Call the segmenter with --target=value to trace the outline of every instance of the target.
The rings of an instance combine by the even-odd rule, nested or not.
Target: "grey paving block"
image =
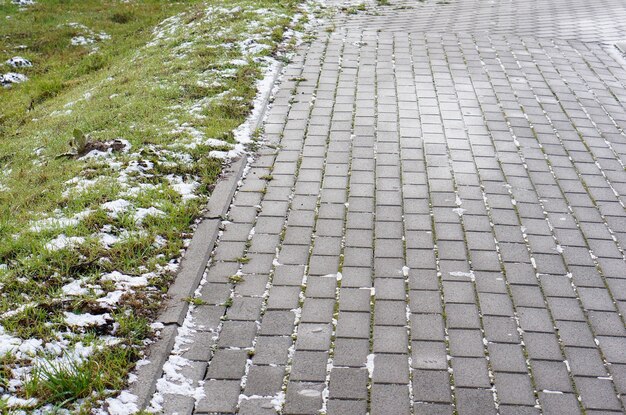
[[[453,368],[455,386],[459,387],[490,388],[490,382],[488,374],[487,360],[484,358],[466,358],[456,357],[452,359],[452,370]]]
[[[564,362],[536,361],[534,359],[531,363],[531,367],[536,386],[540,390],[567,392],[572,392],[571,380],[569,379],[567,368]]]
[[[217,349],[213,356],[206,374],[206,379],[229,379],[236,380],[241,378],[244,374],[248,354],[246,350]]]
[[[298,328],[298,336],[296,342],[296,348],[299,350],[312,350],[325,351],[329,349],[331,344],[332,327],[330,323],[322,324],[317,324],[301,323]]]
[[[237,404],[240,391],[240,380],[209,380],[205,382],[203,387],[205,396],[196,403],[196,411],[200,413],[223,412],[227,413],[234,412]]]
[[[587,409],[612,410],[620,411],[621,405],[613,388],[612,382],[608,379],[575,377],[576,386],[581,397],[583,407]]]
[[[354,400],[334,399],[330,398],[327,404],[327,409],[328,415],[359,415],[367,412],[367,401],[363,400]]]
[[[374,368],[372,377],[373,383],[385,383],[408,384],[409,380],[409,368],[408,355],[404,355],[400,354],[396,355],[377,353],[374,357]]]
[[[373,347],[374,353],[404,353],[408,351],[408,334],[405,327],[387,326],[374,326],[373,335]]]
[[[283,365],[287,363],[288,357],[288,351],[292,344],[291,336],[259,336],[256,343],[252,359],[254,364],[265,365]]]
[[[331,399],[333,398],[352,399],[367,399],[368,391],[367,392],[368,374],[367,369],[347,368],[333,368],[330,375],[329,391]]]
[[[246,385],[243,393],[248,396],[274,396],[280,392],[283,384],[283,379],[285,372],[284,366],[263,366],[251,365],[248,371]]]
[[[370,353],[369,344],[369,339],[338,338],[335,340],[334,359],[334,364],[338,366],[350,366],[357,367],[364,366],[366,363],[368,354]]]
[[[322,406],[322,392],[324,389],[324,383],[298,382],[290,382],[287,386],[286,403],[285,401],[284,413],[298,415],[316,415]]]
[[[457,409],[460,414],[496,414],[496,409],[492,391],[485,389],[461,388],[457,388],[455,392],[457,403]],[[455,375],[455,381],[456,379],[456,373]]]
[[[237,347],[244,348],[252,346],[256,333],[256,322],[232,321],[225,321],[220,332],[220,335],[217,343],[219,347]]]
[[[572,394],[564,394],[545,392],[539,392],[539,401],[545,414],[551,414],[566,413],[571,414],[580,414],[581,412],[576,396]]]
[[[502,404],[529,405],[534,405],[535,400],[530,378],[528,374],[518,374],[497,372],[495,375],[495,386],[499,399]]]
[[[415,369],[446,369],[448,365],[446,347],[444,342],[413,341],[412,344],[412,364]]]
[[[446,403],[451,401],[451,391],[448,371],[439,371],[413,370],[413,396],[416,401],[437,402]]]
[[[504,344],[490,343],[488,346],[489,355],[491,364],[494,370],[498,371],[502,371],[522,373],[527,373],[527,368],[525,358],[523,352],[522,346],[518,344]]]
[[[369,338],[370,324],[370,317],[369,313],[345,312],[339,312],[337,327],[336,331],[337,337],[358,338]]]
[[[382,415],[391,413],[401,415],[407,415],[410,413],[409,394],[409,388],[405,385],[397,385],[375,384],[372,386],[371,397],[371,415]]]

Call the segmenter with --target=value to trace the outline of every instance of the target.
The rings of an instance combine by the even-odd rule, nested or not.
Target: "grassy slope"
[[[30,339],[42,340],[41,347],[29,352],[0,355],[0,406],[11,396],[37,399],[36,407],[47,403],[68,405],[95,392],[121,388],[143,342],[152,333],[147,326],[171,277],[170,259],[176,257],[220,170],[221,161],[207,156],[210,150],[230,150],[231,130],[244,121],[255,93],[254,81],[262,74],[263,57],[274,53],[295,11],[295,2],[264,0],[188,1],[146,0],[129,2],[106,0],[42,0],[20,12],[13,4],[0,2],[0,63],[17,54],[33,61],[34,67],[19,71],[31,80],[0,92],[0,335],[10,336],[17,345]],[[92,142],[108,142],[119,137],[129,141],[131,149],[102,158],[57,157],[68,151],[74,129],[84,131]],[[68,351],[51,353],[46,344],[73,351],[76,344],[94,348],[87,357],[70,359],[73,364],[49,367],[35,364],[37,359],[59,363]],[[115,271],[134,276],[147,276],[150,286],[129,289],[102,278],[103,274]],[[64,313],[110,315],[105,324],[81,328],[67,323]],[[112,38],[83,46],[70,46],[71,37],[104,32]],[[79,243],[54,251],[48,244],[60,235],[82,238]],[[123,199],[130,207],[116,215],[104,208],[103,203]],[[97,300],[116,290],[125,292],[115,306],[107,307]],[[81,217],[72,224],[41,225],[46,218],[71,218],[82,211]],[[142,207],[161,211],[138,222],[133,215]],[[80,294],[70,294],[62,288],[79,280]],[[108,246],[99,241],[104,233],[121,239]],[[184,197],[176,183],[193,190],[193,197]],[[105,336],[113,335],[115,346],[103,348]],[[152,29],[167,16],[176,16],[160,26],[161,35]],[[256,38],[251,49],[240,42]],[[22,381],[8,389],[10,379]],[[0,66],[0,73],[12,70],[7,66]],[[26,366],[26,374],[15,371]]]

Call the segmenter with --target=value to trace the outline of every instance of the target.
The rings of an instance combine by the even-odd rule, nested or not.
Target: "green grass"
[[[25,395],[29,398],[37,398],[40,402],[53,404],[59,407],[64,407],[79,399],[89,398],[93,392],[102,394],[108,389],[121,389],[125,383],[125,373],[129,362],[136,358],[136,352],[131,349],[119,347],[114,347],[107,350],[98,351],[92,356],[83,361],[75,360],[69,357],[61,362],[52,360],[45,361],[35,366],[31,376],[24,386]]]
[[[57,342],[90,345],[97,351],[90,358],[64,366],[44,365],[35,369],[12,394],[21,398],[37,398],[36,408],[46,404],[67,407],[78,413],[87,410],[94,400],[122,387],[146,339],[153,335],[148,323],[154,318],[176,270],[170,261],[178,257],[223,165],[220,159],[210,156],[233,149],[233,130],[245,120],[256,92],[255,83],[263,74],[263,58],[278,55],[283,37],[297,9],[297,0],[187,0],[178,2],[167,0],[42,0],[20,11],[11,1],[0,1],[0,63],[18,54],[33,62],[33,68],[13,69],[0,65],[0,74],[11,70],[25,74],[30,80],[0,91],[0,307],[0,332],[22,340],[39,339],[43,346],[34,353],[39,359],[59,359],[44,352],[44,344]],[[150,284],[127,290],[110,306],[100,300],[119,289],[119,283],[104,280],[102,275],[116,271],[132,277],[145,276]],[[32,365],[34,356],[1,357],[0,389],[17,376],[12,369]],[[64,320],[66,313],[110,314],[111,320],[99,327],[74,327]],[[116,213],[106,209],[106,202],[125,200],[129,208]],[[115,147],[107,157],[83,158],[91,149],[104,150]],[[102,335],[116,335],[119,344],[104,351]],[[70,45],[75,36],[93,37],[95,42],[87,45]],[[245,41],[256,39],[256,49],[244,55]],[[69,284],[80,280],[79,293],[67,294]],[[103,233],[118,239],[107,245],[102,242]],[[69,239],[73,242],[59,250],[52,246]],[[0,400],[0,413],[6,409],[6,401]],[[186,197],[185,189],[193,191],[192,197]],[[143,209],[152,214],[136,216]]]

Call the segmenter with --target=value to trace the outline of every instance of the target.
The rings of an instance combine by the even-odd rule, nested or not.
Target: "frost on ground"
[[[73,161],[82,165],[80,174],[63,182],[58,208],[36,216],[12,235],[12,242],[23,251],[0,265],[0,412],[6,409],[50,414],[58,402],[48,402],[45,393],[31,391],[38,372],[49,369],[73,376],[94,361],[106,368],[107,362],[118,363],[118,356],[132,350],[130,362],[113,373],[98,393],[88,394],[62,403],[72,413],[98,406],[97,413],[126,414],[137,412],[136,398],[126,391],[113,396],[129,378],[125,375],[146,345],[153,341],[158,329],[149,325],[177,268],[189,233],[189,226],[205,204],[213,180],[210,170],[246,152],[255,132],[250,122],[241,123],[250,112],[258,116],[260,97],[271,89],[270,75],[278,69],[277,58],[283,49],[273,31],[278,26],[299,24],[306,13],[290,16],[281,11],[243,2],[237,7],[212,7],[172,16],[155,27],[152,40],[136,52],[128,68],[147,65],[158,57],[161,76],[146,80],[145,89],[178,93],[181,89],[198,91],[172,104],[166,117],[168,128],[150,132],[160,139],[127,142],[124,137],[70,154]],[[160,387],[161,392],[184,394],[199,399],[201,390],[179,377],[187,363],[174,355],[170,360]],[[65,104],[63,111],[50,112],[49,117],[66,117],[80,106],[101,98],[104,93],[112,103],[123,99],[123,92],[113,94],[106,89],[112,77]],[[205,132],[215,111],[241,114],[237,128],[214,137]],[[77,36],[72,44],[88,44],[108,38],[76,24]],[[12,189],[13,172],[0,172],[0,192]],[[46,165],[46,151],[33,151],[33,166]],[[216,56],[211,65],[198,65],[200,54]],[[280,38],[298,38],[300,34],[288,29]],[[16,68],[28,67],[17,56],[13,61]],[[20,81],[21,75],[12,73],[11,83]]]

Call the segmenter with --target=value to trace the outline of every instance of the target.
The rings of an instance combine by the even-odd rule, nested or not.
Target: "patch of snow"
[[[21,83],[27,81],[28,79],[25,75],[13,72],[9,72],[2,75],[0,75],[0,86],[7,88],[11,86],[13,84]]]
[[[82,287],[82,280],[75,280],[70,283],[63,286],[62,291],[65,295],[72,296],[80,296],[88,294],[90,292],[87,288]]]
[[[95,39],[90,37],[80,36],[76,36],[72,38],[70,42],[72,46],[80,46],[89,45],[95,43]]]
[[[119,214],[127,211],[132,205],[130,202],[124,199],[118,199],[113,201],[104,203],[100,206],[104,209],[108,211],[110,216],[115,218],[119,216]]]
[[[106,307],[112,307],[119,303],[119,301],[124,294],[126,292],[122,290],[117,290],[107,293],[106,296],[97,299],[97,302]]]
[[[107,324],[107,320],[111,320],[111,316],[107,313],[99,315],[89,314],[91,313],[77,314],[69,312],[64,312],[65,322],[68,326],[73,327],[88,327],[99,326]]]
[[[31,61],[20,56],[16,56],[11,58],[6,61],[6,64],[15,68],[20,68],[31,67],[33,66]]]
[[[85,238],[81,237],[69,237],[64,234],[61,234],[49,242],[44,246],[46,250],[51,251],[56,251],[64,249],[70,249],[81,245],[85,242]]]
[[[110,415],[128,415],[133,414],[139,411],[139,408],[137,404],[138,398],[137,396],[127,391],[122,391],[118,397],[114,398],[108,398],[105,400],[105,404]]]
[[[456,277],[466,277],[473,281],[475,280],[475,276],[473,271],[466,272],[464,271],[455,271],[453,272],[449,272],[450,275]]]
[[[73,227],[78,225],[80,221],[93,212],[89,209],[78,213],[69,218],[67,217],[53,217],[47,218],[31,223],[30,231],[35,232],[41,232],[45,230],[60,229],[60,228]]]
[[[135,211],[133,216],[137,224],[141,224],[146,217],[150,216],[154,216],[161,217],[167,215],[162,211],[154,207],[149,207],[151,208],[139,208]]]
[[[9,408],[18,408],[31,407],[37,404],[38,400],[34,398],[25,399],[19,398],[15,396],[9,395],[7,399],[2,402]]]
[[[374,369],[375,365],[374,367],[375,354],[369,354],[367,357],[366,367],[370,378],[373,376]]]
[[[148,286],[148,279],[144,276],[132,276],[121,273],[117,271],[113,271],[113,272],[101,275],[101,281],[114,281],[117,289],[122,290],[128,289],[130,288]]]

